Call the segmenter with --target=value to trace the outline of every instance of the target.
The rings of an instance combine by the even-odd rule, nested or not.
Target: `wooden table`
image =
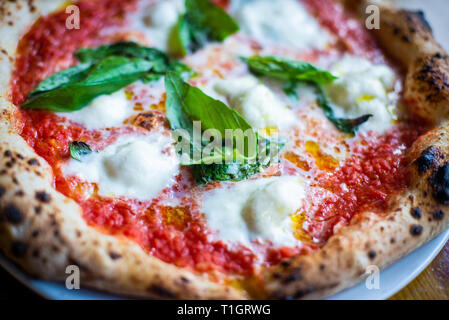
[[[418,277],[405,288],[390,299],[396,300],[419,299],[445,299],[449,300],[449,241],[445,247],[437,257],[426,270],[421,273]],[[0,299],[40,299],[40,297],[22,285],[2,269],[0,267]]]
[[[418,299],[427,300],[444,299],[449,301],[449,241],[444,248],[432,263],[413,281],[405,288],[390,299],[394,300]]]

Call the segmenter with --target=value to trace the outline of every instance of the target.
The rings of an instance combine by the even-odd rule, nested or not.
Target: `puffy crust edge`
[[[379,42],[391,57],[401,63],[406,72],[404,98],[408,103],[409,111],[435,127],[418,139],[409,151],[410,186],[406,191],[390,200],[391,211],[382,214],[366,212],[354,217],[349,225],[341,229],[318,251],[306,256],[297,257],[284,261],[279,265],[266,271],[264,277],[268,294],[271,298],[298,299],[311,299],[325,297],[352,286],[366,277],[369,266],[374,265],[381,269],[406,255],[436,236],[449,227],[449,164],[447,160],[449,155],[449,129],[447,120],[449,111],[449,86],[447,81],[449,74],[449,62],[447,54],[434,40],[431,29],[421,12],[414,12],[398,9],[382,1],[369,1],[347,0],[343,3],[356,12],[362,21],[366,18],[365,11],[368,5],[375,4],[380,8],[380,30],[373,30]]]
[[[149,255],[136,244],[124,237],[110,236],[88,226],[82,217],[82,211],[78,204],[59,193],[54,189],[51,169],[44,159],[40,158],[16,132],[13,126],[13,115],[15,107],[8,101],[8,91],[16,48],[21,36],[39,17],[56,9],[66,2],[62,0],[19,0],[15,1],[3,1],[0,5],[0,32],[2,36],[0,45],[0,124],[0,248],[4,254],[32,275],[49,280],[63,281],[67,278],[66,267],[70,265],[76,265],[80,268],[81,286],[87,286],[119,294],[151,298],[172,299],[238,299],[245,298],[242,292],[210,281],[206,275],[200,275],[164,262]]]
[[[25,142],[14,130],[11,119],[15,107],[8,102],[7,95],[16,47],[20,37],[38,17],[52,11],[65,1],[17,0],[0,3],[0,32],[3,36],[0,46],[0,71],[4,76],[0,80],[0,199],[0,247],[5,254],[31,274],[49,280],[65,280],[67,265],[79,265],[81,272],[81,284],[112,292],[154,298],[218,299],[231,298],[246,298],[242,292],[216,284],[203,277],[163,262],[146,254],[139,246],[124,238],[105,235],[85,223],[79,206],[53,189],[51,169]],[[287,260],[265,272],[265,290],[270,298],[322,298],[349,287],[362,279],[368,266],[374,264],[382,268],[397,260],[443,231],[449,224],[449,180],[449,166],[445,160],[449,152],[447,124],[441,120],[448,118],[448,86],[449,64],[447,55],[434,40],[430,29],[421,14],[400,10],[381,4],[381,32],[374,31],[380,42],[391,56],[402,62],[407,71],[405,98],[411,102],[411,112],[434,124],[435,128],[417,141],[410,152],[411,185],[408,191],[391,200],[392,211],[381,215],[369,212],[360,215],[334,235],[322,249],[310,255]],[[352,10],[363,12],[369,1],[345,0]]]

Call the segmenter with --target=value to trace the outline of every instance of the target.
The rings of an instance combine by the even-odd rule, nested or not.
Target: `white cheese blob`
[[[73,121],[82,125],[90,130],[115,127],[121,126],[124,120],[130,117],[135,112],[133,109],[133,103],[126,97],[125,90],[123,89],[109,95],[102,95],[96,98],[83,108],[79,110],[71,112],[59,112],[58,115],[63,116]]]
[[[294,237],[291,216],[301,207],[305,193],[303,181],[297,177],[273,177],[256,180],[243,181],[210,191],[205,194],[202,211],[206,214],[207,223],[216,239],[231,243],[239,243],[251,248],[253,241],[260,243],[270,243],[276,247],[297,245],[299,241]]]
[[[254,127],[260,129],[264,129],[268,127],[275,127],[281,129],[287,128],[294,124],[295,116],[292,111],[288,109],[286,105],[282,103],[268,87],[260,83],[255,77],[247,76],[246,77],[236,78],[217,81],[214,85],[214,90],[228,99],[230,107],[235,110],[241,115]]]
[[[249,0],[239,1],[233,0],[231,7],[231,13],[238,22],[241,29],[244,34],[258,41],[262,44],[274,44],[292,47],[298,49],[323,48],[329,43],[330,37],[328,33],[322,29],[316,20],[310,15],[302,4],[297,0]]]
[[[64,168],[64,174],[69,175],[75,175],[84,180],[97,183],[100,195],[113,197],[120,196],[142,200],[149,200],[155,197],[166,187],[171,185],[179,171],[179,161],[174,152],[164,154],[163,150],[170,149],[172,144],[171,138],[158,133],[154,133],[148,136],[120,138],[117,142],[99,152],[95,152],[80,161],[71,159]]]
[[[332,67],[331,72],[339,78],[325,87],[326,92],[332,101],[336,106],[336,112],[338,116],[353,117],[357,117],[368,114],[374,115],[366,123],[361,126],[361,130],[368,131],[372,130],[379,133],[383,133],[391,127],[394,121],[394,109],[396,105],[398,97],[394,90],[396,81],[396,77],[394,71],[386,65],[376,65],[365,59],[347,55]]]
[[[134,20],[134,28],[144,33],[153,46],[165,51],[168,45],[170,35],[181,14],[185,12],[184,0],[162,0],[141,9],[141,15]]]

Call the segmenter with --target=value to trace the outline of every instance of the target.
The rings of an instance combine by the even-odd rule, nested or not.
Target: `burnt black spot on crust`
[[[291,262],[287,260],[285,260],[281,262],[280,265],[285,268],[288,268],[291,264]]]
[[[279,273],[273,273],[272,275],[273,279],[274,279],[278,280],[282,278],[282,275]]]
[[[435,170],[431,176],[429,180],[431,186],[433,190],[433,196],[435,200],[442,204],[449,204],[449,163],[447,163]]]
[[[189,279],[183,276],[180,277],[181,282],[185,283],[189,283],[191,281]]]
[[[303,298],[303,297],[316,291],[317,289],[314,287],[308,287],[310,288],[302,289],[297,291],[292,298],[293,299],[298,299]],[[287,301],[288,300],[292,299],[290,297],[286,297]]]
[[[294,300],[303,298],[308,295],[320,290],[327,290],[332,289],[338,286],[338,283],[330,283],[332,284],[316,287],[318,286],[312,286],[312,285],[298,290],[292,295],[286,295],[284,291],[285,290],[278,290],[274,292],[271,296],[272,298],[277,299],[290,300]]]
[[[319,269],[321,270],[319,271],[324,271],[326,267],[326,265],[324,264],[320,264]]]
[[[41,202],[45,203],[49,203],[51,201],[51,197],[50,194],[49,194],[44,191],[39,191],[41,192],[36,192],[36,199]]]
[[[432,167],[433,167],[436,162],[439,158],[440,156],[440,152],[438,148],[434,146],[431,146],[422,152],[420,156],[415,161],[416,166],[417,164],[418,172],[421,174],[425,173],[428,170]]]
[[[24,191],[20,190],[19,190],[14,194],[18,197],[23,197],[24,195]]]
[[[422,216],[422,212],[420,208],[418,207],[414,208],[411,209],[411,214],[413,218],[420,220]]]
[[[20,258],[24,256],[26,254],[27,250],[28,247],[26,243],[21,241],[16,241],[12,243],[11,248],[11,252],[15,257]]]
[[[377,254],[375,250],[370,250],[368,253],[368,257],[372,260],[376,258]]]
[[[291,274],[284,278],[282,281],[283,284],[288,284],[295,281],[299,280],[303,277],[298,273],[295,273]]]
[[[412,225],[410,228],[410,233],[414,236],[418,236],[422,234],[423,228],[421,225]]]
[[[424,12],[421,10],[419,10],[415,12],[415,15],[420,23],[421,27],[429,32],[432,32],[432,29],[429,23],[426,18]]]
[[[32,253],[32,257],[37,258],[40,256],[40,252],[38,248],[37,248],[33,250]]]
[[[38,166],[39,165],[39,161],[36,159],[30,159],[27,163],[30,165],[34,166],[34,165]]]
[[[401,39],[406,42],[410,43],[411,41],[411,40],[410,36],[406,35],[403,35]]]
[[[16,206],[12,204],[7,206],[6,206],[3,211],[4,211],[4,215],[7,221],[13,224],[19,224],[23,222],[23,215],[19,208]]]
[[[433,217],[435,220],[439,220],[438,221],[443,219],[444,217],[444,212],[441,210],[436,211],[433,215]]]
[[[417,80],[418,90],[425,92],[429,92],[426,97],[426,101],[434,103],[439,103],[443,101],[447,101],[448,97],[449,85],[449,78],[446,72],[442,70],[440,58],[438,58],[433,54],[423,58],[417,60],[418,67],[415,76]]]
[[[114,252],[110,252],[109,255],[112,260],[116,260],[121,258],[122,256],[119,254]]]
[[[159,285],[154,285],[147,288],[148,292],[153,293],[162,298],[171,299],[176,299],[177,295],[175,293],[164,287]]]
[[[30,12],[32,13],[36,12],[37,9],[34,3],[34,0],[29,0],[27,1],[28,7]]]

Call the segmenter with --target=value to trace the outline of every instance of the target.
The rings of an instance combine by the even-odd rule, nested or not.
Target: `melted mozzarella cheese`
[[[109,95],[102,95],[96,98],[82,109],[72,112],[61,112],[57,115],[63,116],[77,123],[78,123],[91,130],[96,129],[108,128],[121,126],[124,120],[130,117],[134,112],[132,102],[127,98],[124,90],[123,89]]]
[[[166,187],[172,184],[179,171],[179,161],[173,151],[169,154],[162,151],[172,144],[171,138],[155,133],[148,136],[122,138],[102,151],[93,153],[81,162],[73,159],[71,159],[64,169],[65,175],[75,175],[84,180],[97,183],[99,188],[99,195],[115,197],[116,196],[124,196],[141,200],[148,200],[154,198]]]
[[[282,104],[272,91],[266,86],[260,83],[255,77],[249,76],[244,77],[217,81],[214,85],[215,92],[225,96],[229,101],[230,107],[235,110],[240,114],[255,128],[264,129],[268,127],[276,127],[281,129],[290,127],[294,122],[295,117],[291,110],[288,109],[286,105]]]
[[[397,95],[394,91],[396,80],[395,72],[386,65],[376,65],[365,59],[351,56],[346,56],[331,68],[331,72],[339,78],[332,83],[326,86],[326,91],[333,103],[337,105],[336,112],[345,117],[358,117],[367,114],[374,115],[366,123],[361,126],[362,130],[368,131],[372,130],[381,133],[387,130],[392,126],[394,118],[394,109],[397,102]]]
[[[318,48],[324,48],[329,42],[330,36],[319,25],[298,0],[265,0],[237,1],[233,0],[231,7],[232,14],[238,22],[243,33],[253,38],[263,44],[278,44],[288,46],[299,49]]]
[[[261,243],[271,242],[275,246],[295,246],[299,241],[294,237],[291,216],[301,207],[304,197],[304,183],[297,177],[273,177],[256,180],[243,181],[206,193],[203,203],[203,210],[207,219],[207,224],[211,229],[217,239],[232,243],[239,243],[251,248],[251,242],[255,241]]]
[[[172,32],[173,28],[177,22],[180,15],[185,12],[184,0],[163,0],[165,1],[160,1],[140,10],[141,12],[138,17],[134,20],[133,27],[145,34],[148,39],[151,43],[151,45],[165,51],[167,48],[171,32]]]

